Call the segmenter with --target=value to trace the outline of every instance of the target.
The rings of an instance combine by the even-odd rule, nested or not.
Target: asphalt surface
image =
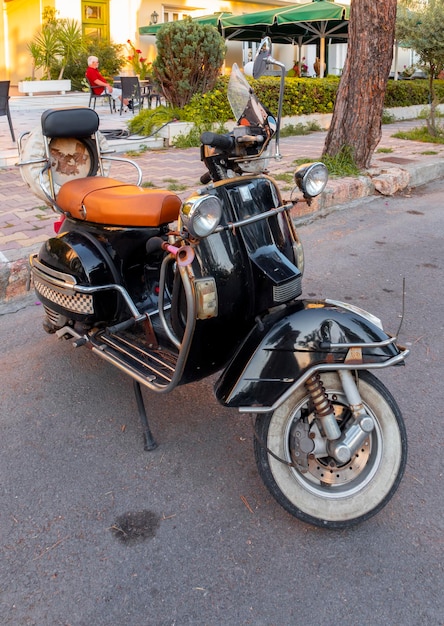
[[[164,398],[144,392],[159,449],[145,453],[130,379],[89,352],[45,334],[41,328],[42,310],[32,297],[0,316],[1,425],[0,574],[0,623],[5,626],[143,626],[214,626],[218,625],[299,626],[371,624],[375,626],[442,626],[444,613],[442,464],[443,418],[442,406],[443,354],[443,181],[410,192],[347,207],[299,228],[307,258],[303,285],[305,297],[330,298],[353,302],[381,317],[388,331],[397,332],[400,320],[404,277],[406,281],[405,317],[399,339],[412,350],[406,365],[378,373],[403,410],[410,442],[406,474],[395,497],[377,516],[348,531],[328,531],[307,526],[283,511],[263,487],[255,467],[249,418],[215,404],[211,380],[178,389]],[[119,531],[134,527],[132,541]]]

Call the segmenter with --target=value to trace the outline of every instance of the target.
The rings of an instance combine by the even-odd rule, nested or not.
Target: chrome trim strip
[[[397,337],[392,337],[385,340],[378,342],[365,342],[339,343],[321,342],[320,347],[326,347],[330,349],[334,349],[347,348],[345,349],[354,348],[374,348],[383,347],[387,346],[396,342]]]
[[[141,314],[128,293],[125,288],[117,284],[112,284],[96,286],[82,286],[69,281],[75,281],[74,277],[54,270],[46,272],[47,268],[37,261],[34,256],[30,259],[32,270],[40,280],[49,286],[61,289],[72,295],[73,293],[88,294],[88,295],[105,291],[112,290],[118,291],[122,296],[136,322],[141,321],[146,318],[146,314]]]
[[[237,408],[240,413],[265,413],[274,411],[285,402],[294,391],[303,384],[314,374],[318,372],[342,370],[358,370],[381,369],[395,365],[405,360],[410,351],[405,348],[401,353],[382,363],[368,363],[355,365],[341,364],[324,364],[310,368],[296,381],[279,398],[272,406],[265,407],[251,406],[247,407],[245,406]]]
[[[265,212],[258,215],[255,215],[249,218],[235,222],[231,222],[228,224],[223,226],[219,226],[212,232],[220,232],[226,230],[234,230],[240,227],[248,225],[264,219],[266,219],[290,209],[293,207],[293,203],[289,203]]]
[[[58,281],[62,281],[69,284],[70,287],[76,284],[77,282],[74,276],[62,272],[49,267],[41,263],[38,259],[38,254],[34,254],[30,256],[30,264],[32,269],[36,274],[39,277],[43,280],[48,280],[48,276]]]
[[[97,293],[110,290],[114,290],[119,292],[122,296],[136,322],[144,320],[147,316],[145,314],[141,314],[131,298],[125,288],[120,285],[116,284],[108,284],[110,285],[94,286],[89,287],[77,285],[73,287],[73,290],[80,293],[87,294]]]

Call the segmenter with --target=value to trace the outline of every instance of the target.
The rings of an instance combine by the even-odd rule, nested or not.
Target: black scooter
[[[400,412],[391,394],[368,370],[401,364],[409,353],[385,333],[379,320],[364,310],[341,302],[302,299],[303,250],[290,215],[294,202],[283,202],[276,182],[266,173],[274,138],[278,157],[282,88],[277,119],[261,105],[243,74],[234,65],[227,93],[238,125],[228,135],[202,134],[202,159],[208,171],[202,178],[202,187],[183,203],[170,191],[146,189],[108,177],[110,155],[98,129],[98,115],[89,108],[53,109],[42,114],[42,128],[20,139],[21,165],[24,178],[59,215],[57,235],[49,239],[30,260],[35,291],[45,310],[44,330],[73,341],[75,347],[85,346],[133,378],[147,451],[157,447],[147,421],[140,385],[159,394],[219,372],[214,392],[221,405],[256,415],[254,445],[257,464],[262,479],[277,501],[291,514],[307,522],[324,527],[343,528],[372,516],[391,499],[404,473],[407,447],[405,429]],[[323,163],[311,163],[296,169],[295,182],[306,202],[323,191],[328,177]],[[282,68],[281,88],[285,68],[272,58],[270,41],[263,40],[253,68],[257,78],[270,63]]]

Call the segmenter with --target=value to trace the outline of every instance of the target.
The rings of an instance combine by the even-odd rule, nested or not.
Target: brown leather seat
[[[176,220],[182,203],[180,198],[175,194],[167,190],[146,189],[106,177],[87,177],[66,182],[60,189],[56,200],[59,207],[73,218],[91,222],[110,225],[123,226],[156,227]]]

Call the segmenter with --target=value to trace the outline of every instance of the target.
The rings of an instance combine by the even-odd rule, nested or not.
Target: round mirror
[[[256,79],[260,78],[266,71],[269,59],[271,59],[272,47],[271,39],[269,37],[265,37],[261,42],[255,57],[253,68],[253,77]]]

